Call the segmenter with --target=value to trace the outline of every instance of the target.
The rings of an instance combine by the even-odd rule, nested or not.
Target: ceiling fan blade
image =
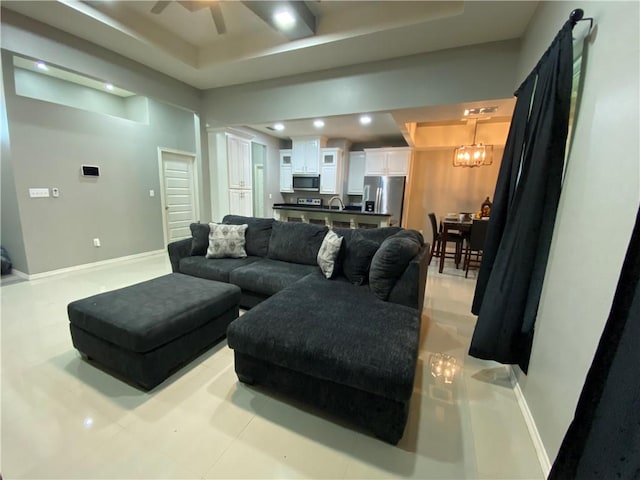
[[[157,1],[151,10],[151,13],[158,14],[159,14],[169,5],[170,1],[171,0],[167,1]]]
[[[226,34],[226,26],[224,20],[220,3],[216,2],[216,3],[210,5],[209,8],[218,34]]]

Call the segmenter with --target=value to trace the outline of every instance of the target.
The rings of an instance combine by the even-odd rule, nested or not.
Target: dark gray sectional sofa
[[[235,284],[241,288],[240,305],[250,310],[230,324],[227,330],[228,346],[234,350],[236,372],[241,381],[274,389],[347,419],[384,440],[396,444],[402,436],[407,418],[416,369],[429,249],[418,232],[392,227],[360,230],[340,229],[334,231],[344,239],[334,269],[338,272],[330,279],[325,278],[317,264],[316,256],[328,229],[323,226],[227,215],[222,223],[249,225],[245,235],[247,258],[209,259],[205,257],[208,229],[206,224],[192,224],[193,238],[172,243],[168,247],[173,272]]]

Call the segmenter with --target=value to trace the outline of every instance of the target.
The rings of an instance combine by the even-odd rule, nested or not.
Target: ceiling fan
[[[197,11],[206,8],[208,8],[210,12],[218,34],[226,34],[226,27],[220,4],[220,2],[216,1],[179,0],[175,1],[191,12]],[[154,5],[151,9],[151,13],[158,14],[162,13],[172,0],[168,0],[164,1],[156,1]]]

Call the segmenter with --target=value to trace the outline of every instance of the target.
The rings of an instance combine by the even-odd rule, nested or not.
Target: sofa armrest
[[[187,238],[182,240],[181,240],[168,244],[167,248],[172,269],[172,272],[176,272],[179,273],[179,263],[182,258],[190,256],[191,249],[192,245],[192,238]]]
[[[404,305],[417,309],[421,314],[423,308],[427,274],[430,252],[430,246],[427,242],[412,260],[394,286],[387,301]]]

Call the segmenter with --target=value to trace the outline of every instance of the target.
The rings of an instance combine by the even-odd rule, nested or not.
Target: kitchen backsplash
[[[328,205],[329,200],[335,195],[327,195],[311,192],[307,192],[307,194],[302,192],[298,193],[282,193],[284,203],[297,203],[298,198],[321,198],[324,205]],[[344,195],[341,198],[346,205],[360,204],[362,200],[362,196]]]

